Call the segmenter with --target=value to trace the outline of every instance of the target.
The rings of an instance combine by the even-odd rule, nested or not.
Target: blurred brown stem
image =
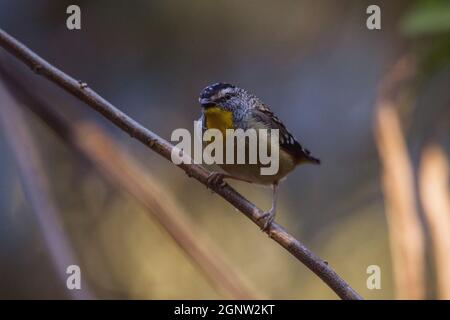
[[[376,102],[375,117],[375,133],[377,145],[382,165],[382,179],[389,233],[395,284],[397,297],[401,299],[423,299],[425,295],[424,270],[424,237],[416,206],[416,201],[414,187],[414,178],[412,166],[396,109],[397,105],[394,96],[398,94],[398,87],[403,81],[410,79],[413,68],[411,61],[408,57],[404,57],[391,69],[383,80],[378,98]]]
[[[448,185],[449,169],[448,160],[444,151],[438,145],[433,145],[425,148],[422,157],[420,171],[420,178],[419,183],[420,187],[421,201],[424,208],[425,217],[429,227],[434,251],[435,266],[436,266],[438,298],[443,299],[450,300],[450,197],[450,191]]]
[[[5,32],[0,29],[0,45],[10,53],[30,67],[34,72],[45,77],[70,93],[100,113],[106,118],[131,136],[137,139],[165,158],[170,161],[173,146],[168,142],[144,127],[108,102],[85,84],[72,78],[43,59]],[[328,264],[318,257],[279,225],[275,223],[267,232],[271,238],[288,251],[317,275],[342,299],[361,299],[360,295],[349,286]],[[260,219],[263,212],[227,184],[223,187],[217,185],[211,188],[220,195],[261,228],[264,224],[264,220]],[[200,165],[182,163],[178,166],[186,172],[188,176],[192,177],[204,184],[208,185],[209,172]]]
[[[0,104],[0,122],[4,130],[5,136],[8,142],[16,163],[21,179],[24,192],[35,214],[57,273],[62,283],[65,288],[68,276],[66,272],[67,267],[71,265],[79,265],[70,245],[64,233],[58,212],[51,195],[48,182],[38,151],[36,150],[32,135],[27,128],[27,122],[22,114],[17,102],[9,93],[0,78],[0,92],[3,99]],[[83,282],[81,289],[69,290],[69,295],[76,299],[92,299],[94,298],[89,289],[87,283]]]

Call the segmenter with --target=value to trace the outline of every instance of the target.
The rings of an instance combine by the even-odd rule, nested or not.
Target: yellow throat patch
[[[206,125],[207,129],[217,129],[221,131],[224,137],[226,133],[226,129],[234,129],[233,119],[233,115],[231,111],[226,111],[218,107],[213,107],[207,108],[204,112],[206,119]]]

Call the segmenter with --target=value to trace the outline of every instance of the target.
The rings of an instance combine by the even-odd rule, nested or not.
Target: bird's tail
[[[306,162],[309,162],[310,163],[319,165],[321,163],[320,159],[314,157],[310,155],[307,155],[306,158]]]
[[[313,157],[307,149],[304,149],[305,152],[302,155],[298,161],[298,163],[302,164],[303,163],[309,163],[319,165],[321,162],[319,158]]]
[[[302,162],[305,162],[315,164],[320,164],[320,159],[314,157],[308,154],[308,156],[307,154]]]

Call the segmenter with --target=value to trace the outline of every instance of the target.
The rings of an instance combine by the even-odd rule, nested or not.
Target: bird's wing
[[[250,109],[252,119],[258,123],[262,123],[269,129],[279,129],[279,142],[280,148],[284,149],[291,154],[300,161],[304,161],[319,164],[320,160],[312,156],[309,150],[308,150],[301,145],[288,130],[278,117],[266,106],[262,104]]]

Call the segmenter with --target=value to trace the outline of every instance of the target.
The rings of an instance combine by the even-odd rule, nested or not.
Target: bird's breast
[[[216,129],[220,130],[225,138],[226,129],[234,129],[233,118],[233,112],[224,110],[218,107],[208,107],[204,112],[205,117],[206,121],[206,129]]]

